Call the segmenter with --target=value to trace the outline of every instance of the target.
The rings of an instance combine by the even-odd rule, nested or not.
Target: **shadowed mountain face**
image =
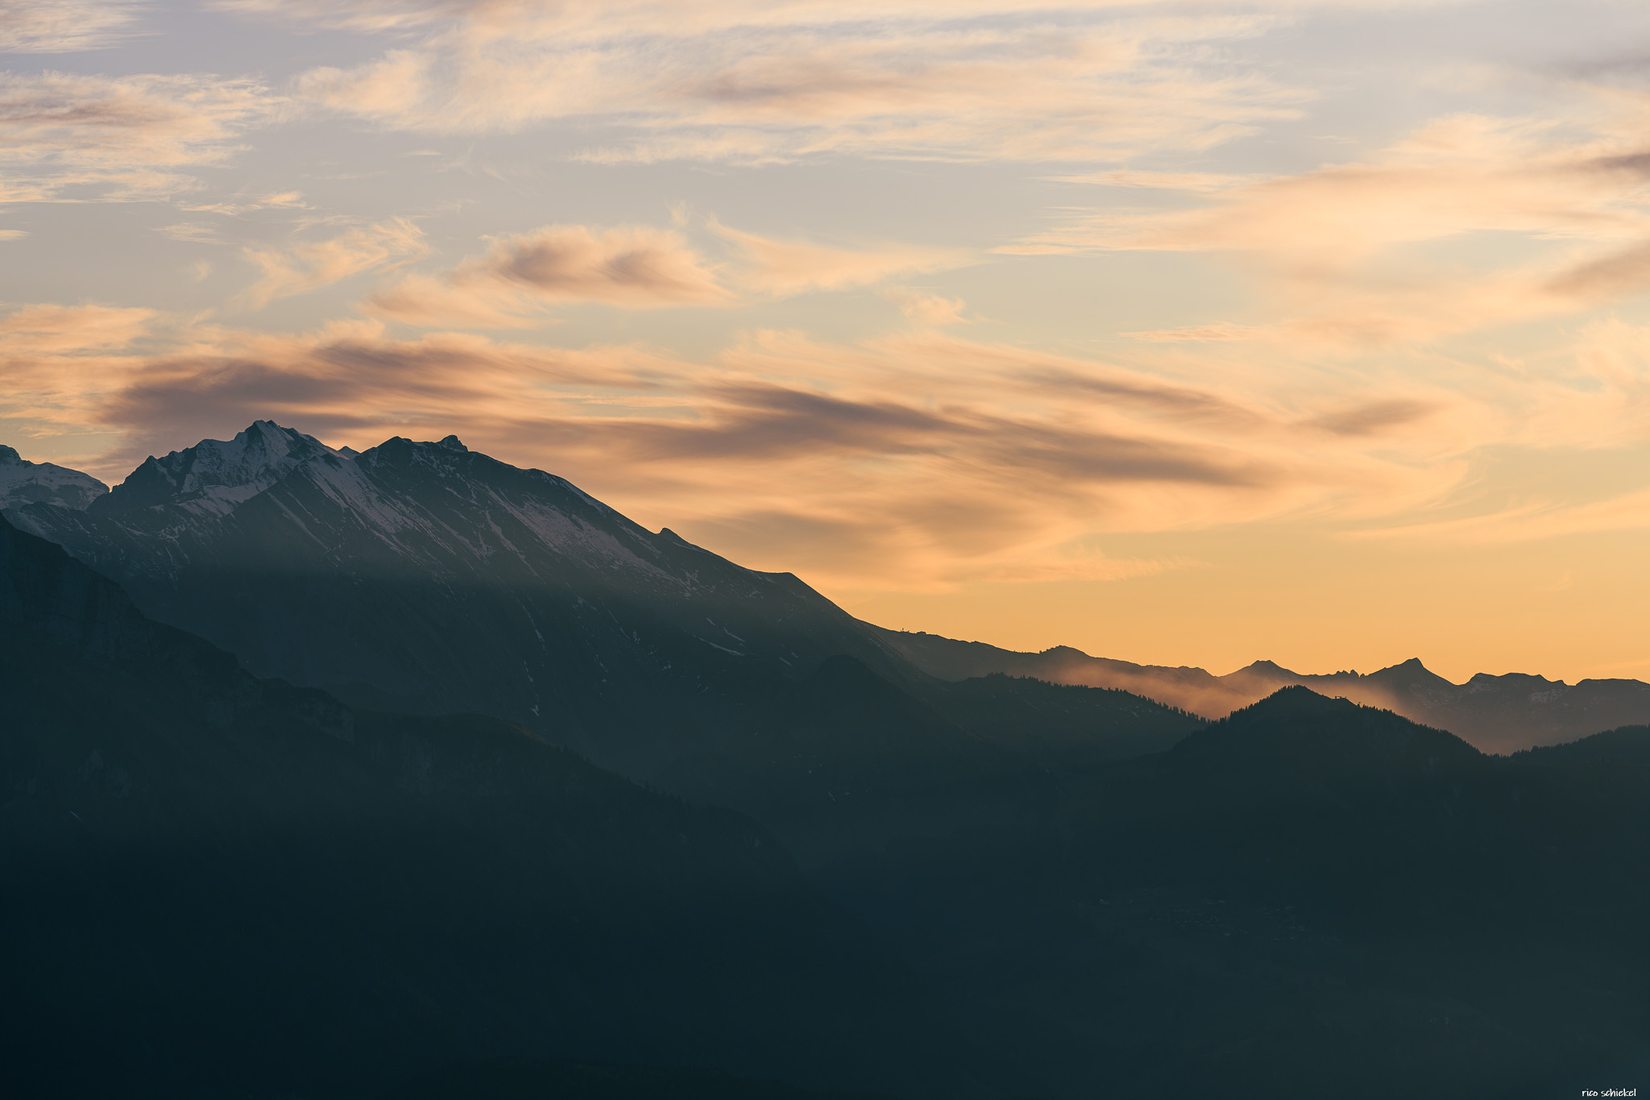
[[[1573,685],[1530,674],[1478,675],[1460,686],[1433,673],[1416,658],[1373,673],[1301,674],[1263,660],[1221,677],[1200,668],[1153,666],[1091,656],[1066,646],[1035,653],[1023,653],[921,633],[882,631],[882,638],[889,646],[927,674],[949,681],[1001,673],[1059,683],[1123,690],[1211,718],[1221,717],[1291,685],[1306,686],[1321,694],[1394,711],[1422,724],[1450,730],[1484,751],[1503,753],[1571,740],[1604,729],[1650,721],[1650,684],[1627,679],[1585,680]]]
[[[921,1054],[931,1012],[866,938],[810,892],[773,838],[747,820],[649,793],[510,726],[484,718],[409,718],[352,712],[323,694],[249,677],[226,652],[142,616],[118,589],[49,545],[0,522],[0,674],[7,712],[0,726],[0,950],[4,955],[7,1096],[364,1096],[464,1060],[573,1057],[738,1070],[812,1083],[922,1082],[938,1058]],[[966,1093],[965,1075],[940,1072]]]

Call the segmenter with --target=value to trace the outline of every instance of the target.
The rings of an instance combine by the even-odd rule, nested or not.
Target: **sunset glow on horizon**
[[[474,450],[557,473],[652,529],[666,527],[745,566],[794,572],[854,614],[889,627],[1227,672],[1262,657],[1305,672],[1379,668],[1415,656],[1457,682],[1477,672],[1650,679],[1650,296],[1650,61],[1628,45],[1650,34],[1650,8],[1617,0],[1529,2],[860,0],[535,2],[516,0],[213,0],[184,4],[0,0],[0,443],[117,483],[142,460],[270,418],[340,447],[457,434]]]

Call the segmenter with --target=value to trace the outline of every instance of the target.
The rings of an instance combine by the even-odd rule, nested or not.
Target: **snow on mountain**
[[[415,563],[428,574],[471,573],[504,555],[528,573],[561,575],[571,563],[609,573],[626,573],[669,584],[677,580],[659,565],[658,537],[559,478],[537,470],[521,470],[468,450],[454,435],[432,444],[397,437],[360,454],[332,451],[306,459],[291,469],[267,502],[319,546],[333,545],[346,535],[365,534],[404,564]]]
[[[119,486],[114,489],[102,507],[112,513],[163,504],[176,505],[190,512],[220,516],[269,487],[298,465],[334,451],[318,440],[267,420],[259,420],[229,440],[205,440],[192,447],[157,458],[151,456]]]
[[[107,486],[86,474],[51,463],[24,460],[14,448],[0,444],[0,510],[35,503],[46,503],[78,511],[86,508],[109,492]]]

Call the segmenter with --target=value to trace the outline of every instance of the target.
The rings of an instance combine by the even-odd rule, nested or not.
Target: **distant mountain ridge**
[[[884,640],[923,671],[949,681],[999,673],[1059,683],[1124,690],[1210,718],[1220,718],[1290,686],[1305,686],[1320,694],[1392,711],[1424,725],[1451,731],[1484,751],[1503,753],[1564,742],[1607,729],[1650,722],[1650,684],[1631,679],[1588,679],[1572,684],[1528,674],[1478,674],[1458,685],[1431,671],[1416,657],[1366,675],[1351,670],[1325,674],[1302,674],[1263,659],[1222,677],[1197,667],[1154,666],[1092,656],[1066,645],[1035,653],[1006,650],[983,643],[958,641],[933,634],[884,630]]]

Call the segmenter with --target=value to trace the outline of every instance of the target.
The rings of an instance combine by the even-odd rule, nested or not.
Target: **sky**
[[[0,442],[116,483],[141,461],[268,417],[339,446],[459,434],[473,449],[563,475],[650,528],[665,527],[752,568],[793,571],[861,618],[1027,649],[1066,643],[1100,655],[1226,671],[1264,656],[1303,671],[1376,668],[1414,656],[1457,681],[1479,671],[1650,678],[1650,8],[1638,0],[1158,0],[701,0],[0,0]]]

